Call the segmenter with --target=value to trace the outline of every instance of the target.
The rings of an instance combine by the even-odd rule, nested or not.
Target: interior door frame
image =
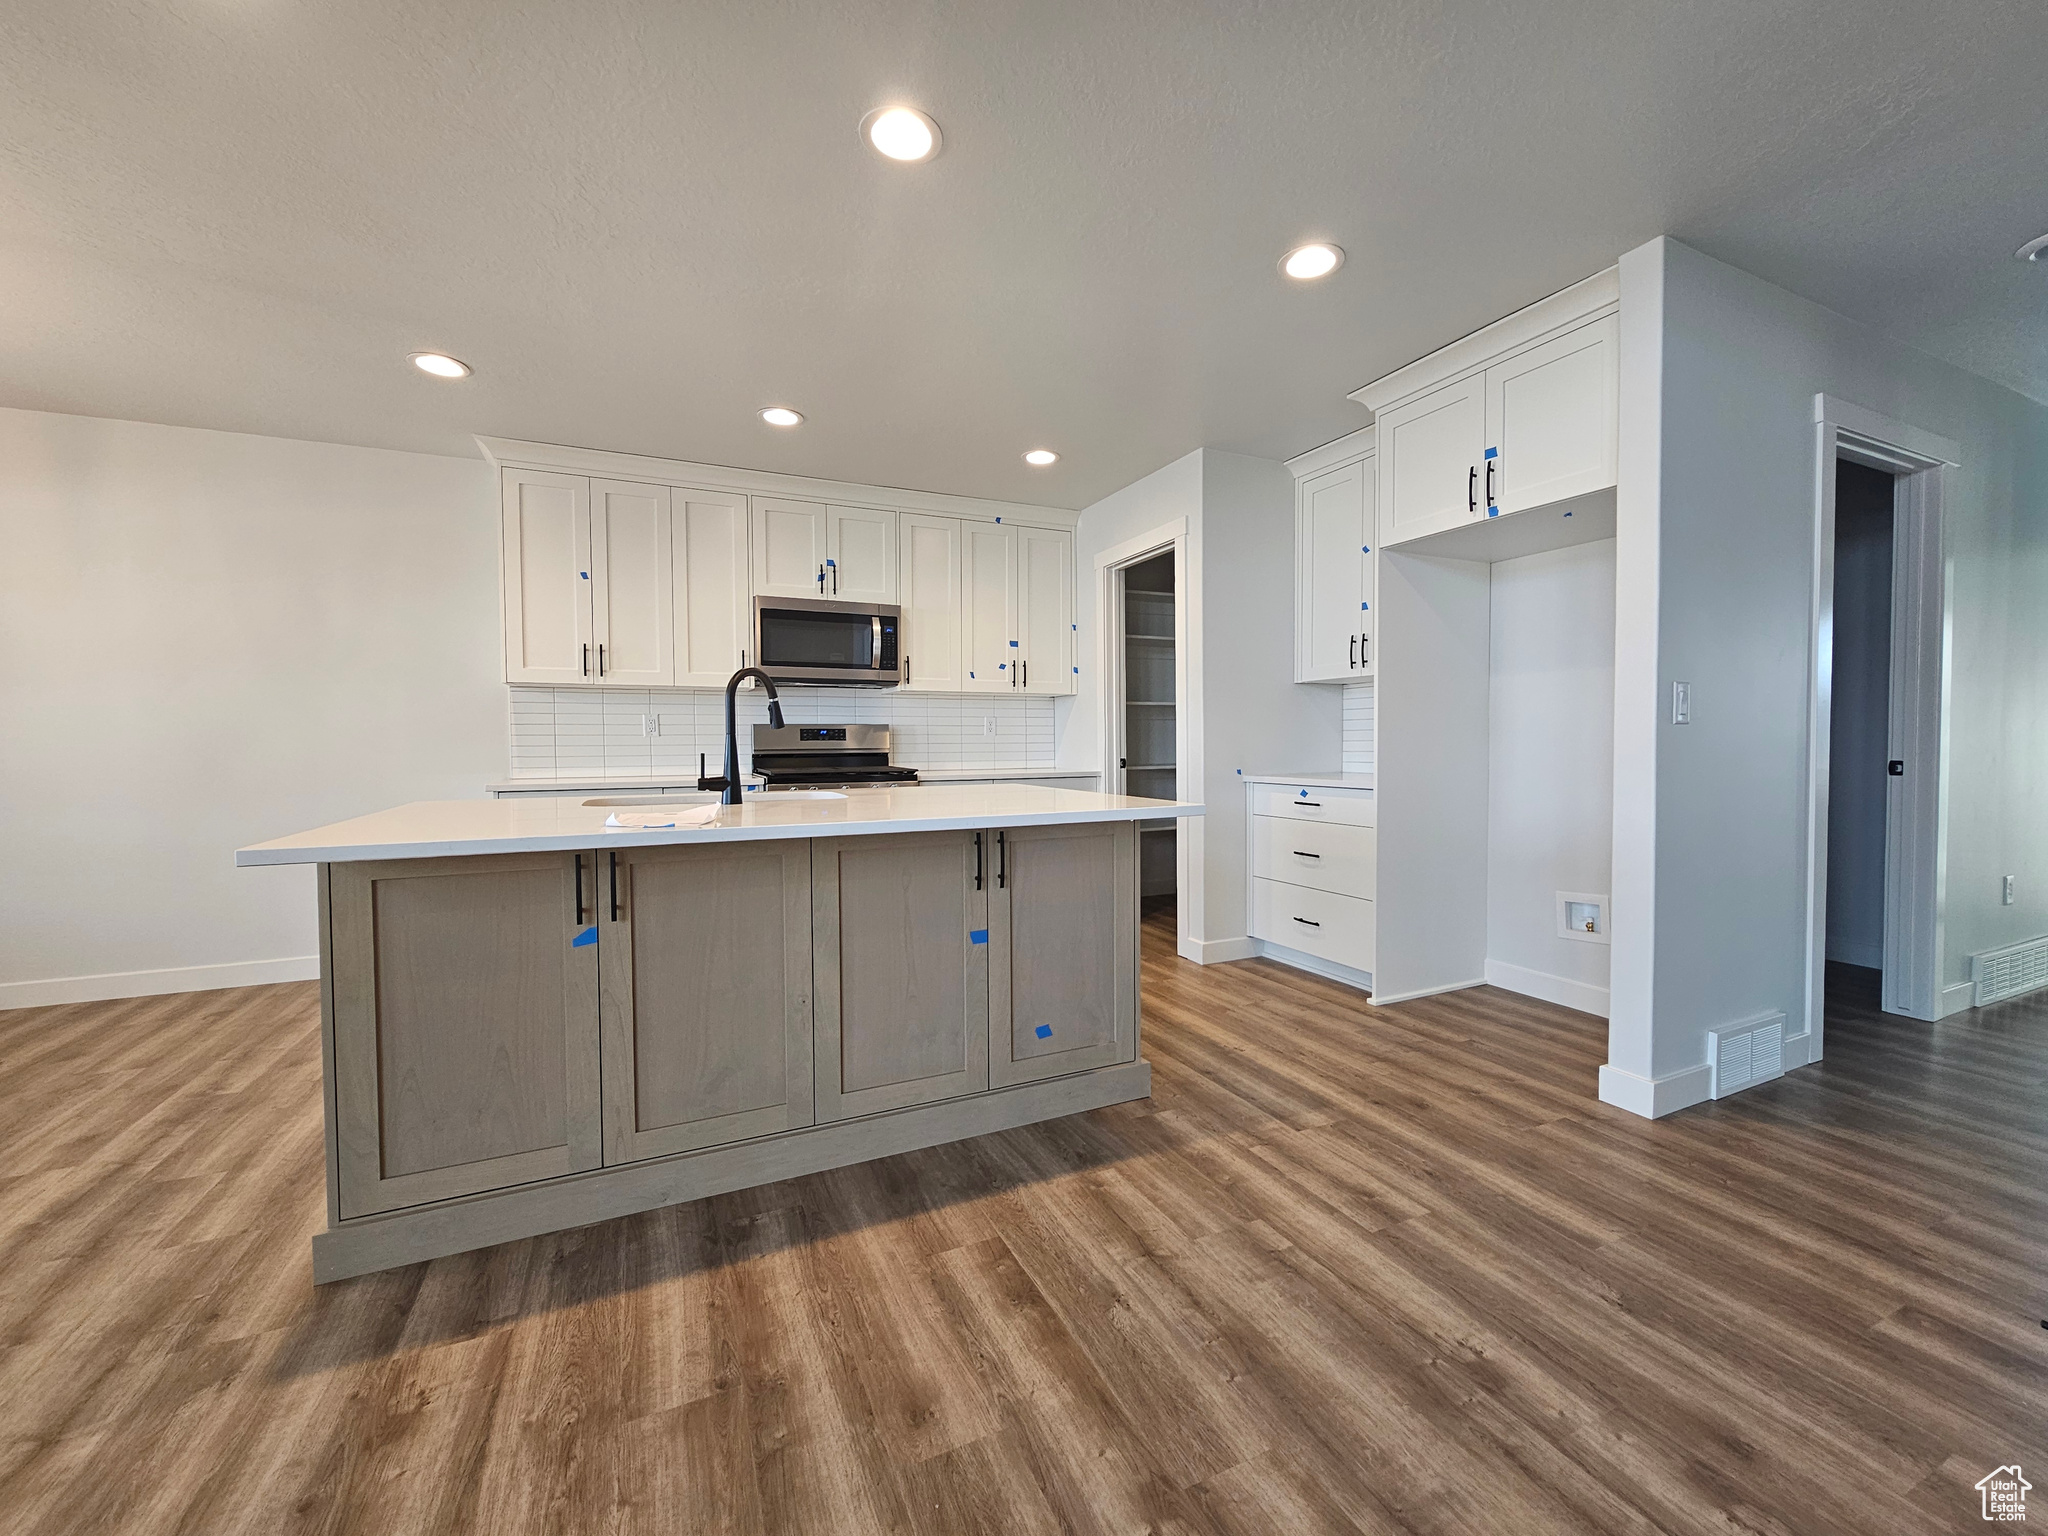
[[[1181,516],[1097,553],[1094,558],[1097,615],[1098,739],[1101,744],[1100,781],[1105,793],[1124,794],[1124,781],[1117,763],[1123,756],[1124,635],[1125,618],[1118,573],[1170,549],[1174,569],[1175,799],[1190,800],[1191,750],[1197,706],[1190,694],[1188,559],[1188,520]],[[1183,956],[1190,953],[1190,915],[1201,900],[1201,819],[1181,818],[1176,834],[1176,948]]]
[[[1813,581],[1809,643],[1806,863],[1806,1061],[1823,1054],[1837,461],[1844,457],[1894,475],[1894,511],[1889,756],[1904,763],[1904,773],[1888,787],[1886,825],[1883,1010],[1931,1022],[1942,1016],[1941,966],[1944,948],[1949,724],[1949,574],[1945,556],[1944,519],[1948,473],[1960,464],[1960,448],[1953,440],[1822,393],[1814,397],[1816,448]]]

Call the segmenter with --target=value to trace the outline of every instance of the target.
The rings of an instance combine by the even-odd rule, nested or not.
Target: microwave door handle
[[[882,626],[879,615],[871,615],[872,633],[872,667],[877,670],[882,669]]]

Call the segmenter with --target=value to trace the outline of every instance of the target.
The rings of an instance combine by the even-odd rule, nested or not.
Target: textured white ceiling
[[[1599,0],[1001,4],[471,0],[12,1],[0,10],[0,403],[456,454],[479,432],[1078,507],[1200,444],[1281,458],[1362,424],[1345,391],[1668,232],[1964,366],[2048,399],[2048,273],[2010,254],[2048,226],[2048,12],[2038,0]],[[864,111],[900,97],[939,119],[946,150],[923,168],[880,163],[855,138]],[[1280,252],[1307,237],[1336,239],[1350,259],[1328,282],[1295,288],[1275,275]],[[437,385],[404,364],[416,348],[444,348],[477,366],[472,382]],[[776,433],[753,414],[770,401],[796,405],[808,424]],[[1026,469],[1019,453],[1043,443],[1065,455],[1051,472]]]

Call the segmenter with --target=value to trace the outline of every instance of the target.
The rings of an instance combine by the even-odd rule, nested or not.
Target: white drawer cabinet
[[[1252,786],[1251,814],[1255,816],[1291,818],[1308,821],[1338,822],[1365,827],[1376,826],[1374,790],[1260,783]]]
[[[1253,879],[1250,932],[1256,937],[1362,972],[1371,972],[1374,962],[1373,902],[1272,880]]]
[[[1252,822],[1252,875],[1370,900],[1375,894],[1376,832],[1374,828],[1341,823],[1316,823],[1298,819],[1254,815]]]

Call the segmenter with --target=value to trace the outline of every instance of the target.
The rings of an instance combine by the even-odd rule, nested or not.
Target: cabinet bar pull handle
[[[1028,659],[1020,663],[1022,670],[1020,686],[1028,688]]]
[[[1006,884],[1006,840],[1004,832],[998,831],[996,835],[999,858],[997,880],[998,889],[1004,888]]]
[[[818,588],[822,596],[825,589],[825,567],[821,563],[818,569],[817,582]]]
[[[575,865],[576,909],[575,924],[580,927],[585,921],[585,905],[583,897],[582,864],[580,851],[574,855]]]
[[[1296,856],[1320,860],[1321,854],[1299,850],[1292,850]]]
[[[610,899],[611,919],[616,922],[620,915],[617,878],[618,864],[616,852],[608,853],[609,865]]]
[[[1307,800],[1297,800],[1291,803],[1299,806],[1311,808],[1321,808],[1321,803]]]
[[[1486,504],[1490,510],[1495,504],[1494,481],[1495,468],[1498,462],[1497,458],[1489,458],[1486,463]]]
[[[977,891],[982,890],[984,886],[983,863],[983,836],[982,832],[975,832],[974,841],[976,859],[975,868],[974,886]]]
[[[587,677],[589,673],[589,643],[584,643],[581,648],[581,675]]]
[[[1303,918],[1297,916],[1293,918],[1293,921],[1307,926],[1320,927],[1320,922]]]
[[[598,644],[598,674],[602,679],[606,672],[605,646],[603,642]]]
[[[1355,669],[1357,665],[1357,641],[1358,637],[1354,635],[1350,641],[1350,664],[1351,668]]]
[[[1478,472],[1477,465],[1470,467],[1468,474],[1468,513],[1476,513],[1477,507],[1477,480]]]

